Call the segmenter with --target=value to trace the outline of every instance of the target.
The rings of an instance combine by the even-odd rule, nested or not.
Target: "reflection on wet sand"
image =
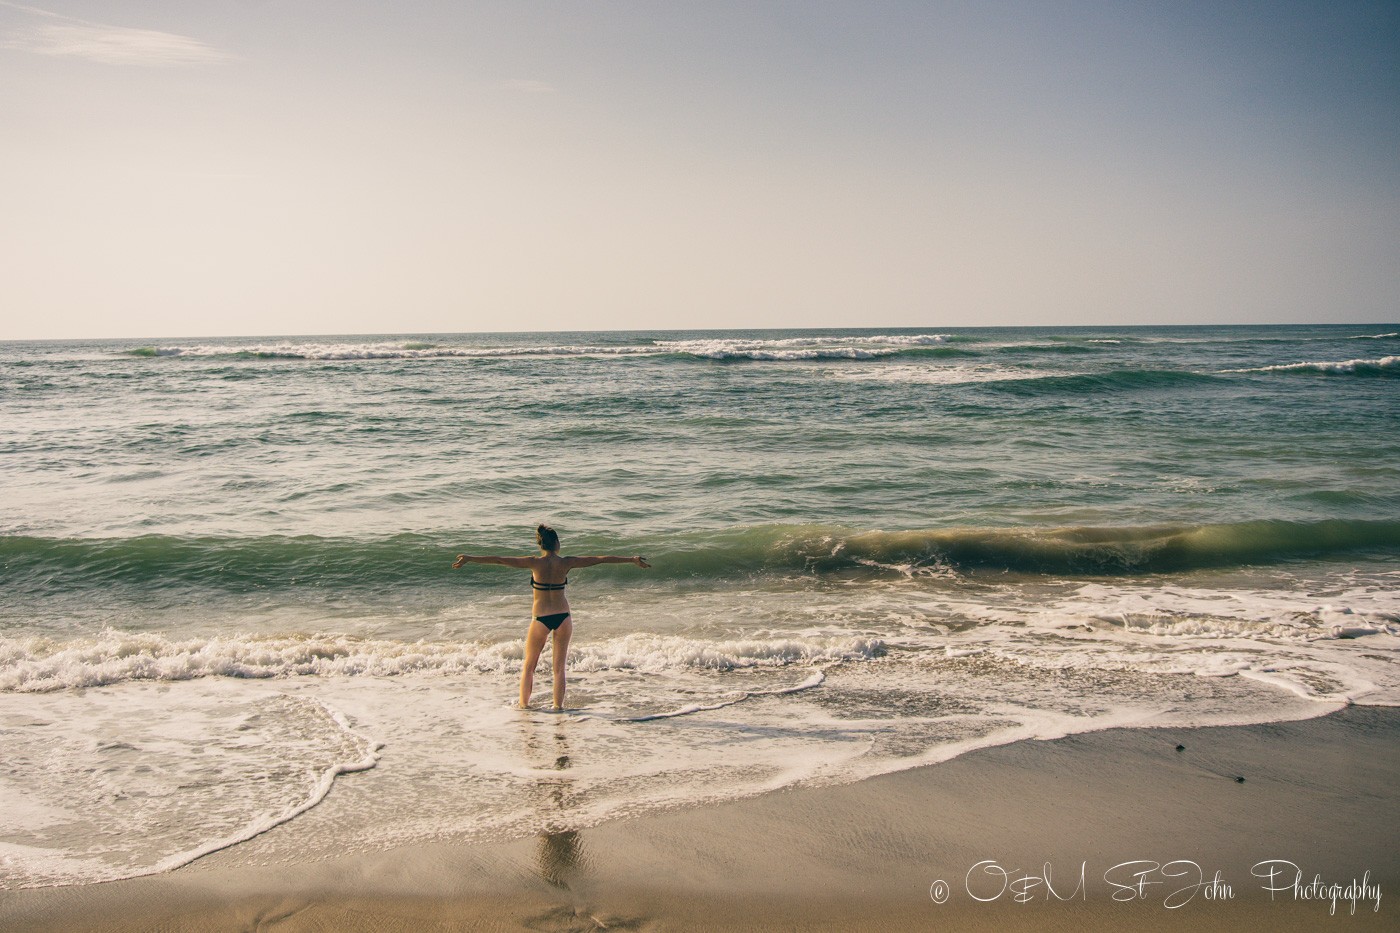
[[[572,764],[566,728],[562,723],[543,727],[531,720],[524,720],[522,729],[523,749],[526,760],[535,770],[556,772],[535,782],[543,832],[539,833],[536,854],[538,874],[551,885],[565,890],[586,868],[587,856],[581,833],[569,827],[569,817],[573,796],[573,779],[566,773]]]
[[[584,856],[584,852],[581,834],[573,829],[564,831],[540,834],[537,849],[537,859],[541,876],[553,886],[569,889],[569,880],[579,869]]]

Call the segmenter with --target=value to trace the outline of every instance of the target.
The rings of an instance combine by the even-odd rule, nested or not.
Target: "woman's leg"
[[[528,708],[533,686],[533,677],[549,631],[542,623],[532,619],[527,630],[524,649],[524,658],[521,675],[519,704],[520,708]]]
[[[566,667],[567,653],[573,627],[571,615],[554,631],[551,663],[553,679],[553,704],[555,709],[563,709],[566,686]]]

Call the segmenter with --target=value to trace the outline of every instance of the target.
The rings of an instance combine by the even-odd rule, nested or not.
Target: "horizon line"
[[[206,334],[67,337],[0,338],[0,345],[34,343],[166,340],[216,340],[362,338],[385,338],[495,336],[523,334],[565,334],[781,332],[918,331],[939,330],[958,331],[981,330],[1147,329],[1234,328],[1318,327],[1333,328],[1391,326],[1400,328],[1400,320],[1344,322],[1264,322],[1137,324],[1032,324],[946,325],[932,324],[900,325],[868,325],[845,327],[700,327],[674,328],[607,328],[552,330],[511,329],[484,331],[358,331],[335,333],[286,333]]]

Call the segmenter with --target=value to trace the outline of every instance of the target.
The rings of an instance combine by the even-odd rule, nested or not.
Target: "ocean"
[[[217,851],[224,859],[268,865],[435,840],[498,839],[573,832],[618,817],[866,777],[948,759],[978,747],[1118,727],[1164,728],[1301,719],[1353,704],[1400,704],[1400,325],[1343,326],[976,328],[486,334],[0,343],[0,886],[11,888],[116,879],[172,869]],[[525,572],[484,565],[450,570],[455,554],[531,554],[539,521],[559,529],[566,554],[642,554],[654,564],[576,570],[568,591],[576,619],[567,714],[513,709],[531,596]],[[536,686],[546,703],[548,648]]]

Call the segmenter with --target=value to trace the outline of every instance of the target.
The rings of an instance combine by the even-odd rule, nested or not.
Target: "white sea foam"
[[[942,345],[950,338],[945,334],[918,334],[912,335],[807,336],[791,338],[765,339],[736,338],[657,341],[657,346],[673,350],[744,350],[877,345],[884,345],[900,347]]]
[[[1034,379],[1057,375],[1049,370],[1016,369],[990,364],[970,364],[945,361],[937,361],[919,364],[895,363],[875,367],[830,369],[824,375],[833,379],[861,382],[882,382],[937,385],[952,385]]]
[[[1353,627],[1400,636],[1400,606],[1394,596],[1379,588],[1361,588],[1336,594],[1327,602],[1307,601],[1293,594],[1239,589],[1223,592],[1211,589],[1179,586],[1154,589],[1119,587],[1101,584],[1085,584],[1070,598],[1055,602],[1057,611],[1084,615],[1156,635],[1201,638],[1259,637],[1308,641],[1335,638],[1339,629]]]
[[[685,705],[677,709],[627,718],[632,722],[644,722],[659,719],[673,718],[696,713],[714,711],[748,700],[760,697],[785,695],[813,688],[822,684],[825,679],[825,672],[819,669],[799,684],[769,689],[741,691],[732,696],[707,705],[695,703]]]
[[[338,776],[373,769],[378,759],[377,744],[357,733],[343,715],[315,697],[246,693],[216,684],[182,693],[176,706],[158,687],[130,684],[96,697],[70,692],[41,697],[0,696],[0,720],[5,726],[7,753],[0,765],[0,798],[10,802],[0,819],[0,833],[33,843],[0,847],[0,887],[100,881],[168,871],[255,837],[306,813],[325,799]]]
[[[1322,705],[1351,703],[1400,704],[1400,678],[1391,659],[1400,656],[1400,599],[1387,581],[1375,581],[1331,594],[1328,602],[1314,602],[1290,592],[1128,584],[1086,584],[1026,607],[945,607],[983,620],[984,624],[957,637],[955,650],[1009,659],[1032,668],[1094,672],[1115,671],[1207,677],[1250,676]],[[947,638],[925,636],[914,643],[946,643]]]
[[[150,873],[158,873],[175,869],[210,854],[247,841],[275,827],[288,822],[322,802],[330,792],[336,777],[365,771],[375,767],[378,761],[380,744],[371,742],[356,734],[343,714],[318,701],[312,701],[319,705],[328,717],[342,729],[345,736],[351,740],[351,757],[347,760],[332,761],[323,768],[304,799],[279,812],[263,812],[252,818],[245,826],[225,836],[208,841],[193,849],[168,856],[151,868]]]
[[[1400,369],[1400,356],[1388,356],[1378,359],[1355,359],[1343,361],[1312,361],[1241,369],[1223,370],[1227,373],[1302,372],[1315,372],[1327,374],[1354,374],[1358,372],[1367,372],[1388,371]]]
[[[948,335],[934,334],[914,335],[879,335],[823,338],[809,337],[778,339],[715,339],[658,341],[656,346],[664,351],[712,359],[745,359],[775,361],[793,361],[827,359],[872,359],[891,356],[913,347],[932,346],[945,343]]]
[[[864,341],[877,344],[885,343],[903,346],[923,346],[945,344],[949,339],[951,335],[943,334],[920,334],[918,335],[881,335],[847,338],[853,341]]]
[[[210,638],[171,638],[160,634],[120,632],[108,629],[95,636],[63,641],[41,638],[0,638],[0,692],[44,692],[69,688],[95,687],[132,681],[181,681],[207,677],[272,678],[303,676],[340,677],[356,676],[389,677],[415,672],[482,673],[518,670],[524,653],[518,640],[483,643],[406,642],[360,638],[336,633],[280,636],[238,635]],[[649,634],[633,634],[575,646],[570,667],[578,671],[703,669],[726,670],[875,657],[884,649],[880,640],[853,637],[812,640],[785,638],[713,641]]]

